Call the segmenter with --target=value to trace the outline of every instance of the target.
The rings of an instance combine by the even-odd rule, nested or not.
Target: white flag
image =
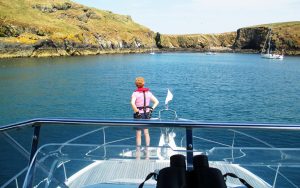
[[[173,99],[173,95],[168,88],[167,98],[166,96],[165,104],[167,105],[169,102],[170,101]]]

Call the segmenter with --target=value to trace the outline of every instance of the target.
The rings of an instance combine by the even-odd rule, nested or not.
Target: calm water
[[[300,123],[300,57],[287,57],[283,60],[270,60],[261,58],[255,54],[220,54],[213,56],[196,53],[172,53],[174,54],[138,55],[123,55],[53,58],[0,60],[0,125],[11,123],[37,117],[71,117],[94,118],[132,118],[132,112],[129,104],[131,93],[135,89],[134,82],[135,77],[142,76],[146,78],[146,86],[150,88],[161,102],[159,108],[162,110],[168,87],[175,97],[169,106],[177,111],[180,117],[208,121],[243,122],[271,122]]]
[[[146,80],[146,84],[160,101],[159,109],[163,109],[168,87],[175,96],[169,106],[176,111],[181,118],[218,122],[264,122],[300,124],[300,57],[287,57],[283,60],[273,60],[263,59],[257,54],[229,54],[207,55],[199,53],[172,53],[153,55],[145,54],[123,55],[112,55],[81,57],[4,59],[0,60],[0,126],[37,117],[64,117],[87,118],[132,118],[132,111],[129,103],[132,92],[135,88],[134,81],[136,76],[143,76]],[[0,185],[27,165],[26,159],[5,142],[0,140],[1,149],[15,154],[7,156],[0,155],[0,167],[7,170],[0,171]],[[290,132],[276,133],[276,139],[271,135],[266,135],[264,131],[249,132],[254,136],[280,147],[300,147],[300,137]],[[71,131],[58,126],[52,135],[45,127],[42,137],[56,142],[60,142],[62,138],[67,140],[72,138]],[[209,138],[213,137],[230,145],[232,140],[221,133],[212,135],[209,131],[195,132],[195,135]],[[31,133],[25,129],[21,136],[12,134],[19,142],[27,145],[26,149],[30,149]],[[298,169],[294,169],[287,174],[300,186]],[[130,130],[111,133],[120,136],[126,132],[130,135],[134,135],[134,131]],[[210,147],[204,143],[195,141],[195,145],[199,143],[199,148]],[[253,144],[245,140],[237,145],[247,146]],[[76,129],[78,134],[83,133],[86,129]],[[99,136],[95,135],[92,140],[96,142]],[[15,161],[12,167],[10,161]],[[156,111],[153,116],[158,116]],[[272,183],[272,177],[268,177]],[[157,144],[151,141],[152,145]],[[152,130],[151,134],[156,130]]]

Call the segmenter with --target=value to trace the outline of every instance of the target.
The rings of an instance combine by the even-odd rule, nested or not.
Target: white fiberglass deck
[[[169,166],[170,161],[162,160],[136,160],[132,159],[124,160],[114,159],[116,160],[105,160],[97,161],[78,172],[69,178],[66,183],[70,188],[89,187],[96,187],[100,184],[118,184],[116,185],[125,184],[135,184],[135,188],[139,184],[143,182],[147,175],[151,172],[153,172]],[[266,188],[271,186],[261,179],[255,175],[243,168],[238,165],[227,164],[223,162],[211,162],[210,166],[221,170],[223,175],[224,173],[231,172],[237,175],[245,180],[254,187]],[[228,187],[238,187],[242,186],[241,182],[237,179],[232,178],[228,178],[227,183]],[[146,184],[155,186],[156,181],[152,179],[146,182]]]
[[[119,183],[130,184],[134,183],[139,184],[144,181],[147,175],[157,169],[161,169],[169,166],[170,161],[143,160],[130,160],[132,159],[124,160],[115,159],[117,160],[109,160],[97,161],[85,168],[75,174],[68,179],[67,185],[71,188],[77,188],[92,185],[104,183],[114,183],[121,184]],[[147,183],[153,184],[157,183],[153,180],[149,180]]]

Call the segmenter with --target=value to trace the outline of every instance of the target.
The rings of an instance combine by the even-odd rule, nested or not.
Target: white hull
[[[262,59],[263,58],[272,59],[283,59],[284,56],[283,55],[275,54],[261,54]]]
[[[216,53],[214,52],[207,52],[204,54],[209,55],[216,55]]]

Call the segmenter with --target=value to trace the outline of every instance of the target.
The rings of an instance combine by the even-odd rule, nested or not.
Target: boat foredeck
[[[75,174],[69,179],[68,184],[70,188],[85,187],[83,186],[105,183],[109,183],[140,184],[150,172],[164,168],[169,166],[169,161],[144,160],[122,160],[114,159],[116,160],[111,160],[97,161],[91,165]],[[156,184],[156,180],[149,180],[146,184]]]
[[[70,188],[89,187],[93,187],[99,185],[107,184],[111,185],[116,184],[130,185],[135,184],[135,187],[144,181],[144,180],[149,173],[156,171],[169,166],[170,161],[160,160],[138,160],[130,159],[126,160],[114,159],[112,160],[96,161],[96,162],[83,169],[72,176],[68,180],[67,184]],[[265,182],[255,175],[243,168],[238,165],[229,164],[222,162],[211,162],[210,166],[221,170],[222,174],[229,172],[233,173],[244,179],[251,185],[254,187],[266,188],[271,186]],[[231,178],[227,178],[227,185],[235,185],[231,187],[242,186],[241,182],[237,179]],[[157,181],[150,179],[145,183],[149,186],[153,185],[155,187]]]

